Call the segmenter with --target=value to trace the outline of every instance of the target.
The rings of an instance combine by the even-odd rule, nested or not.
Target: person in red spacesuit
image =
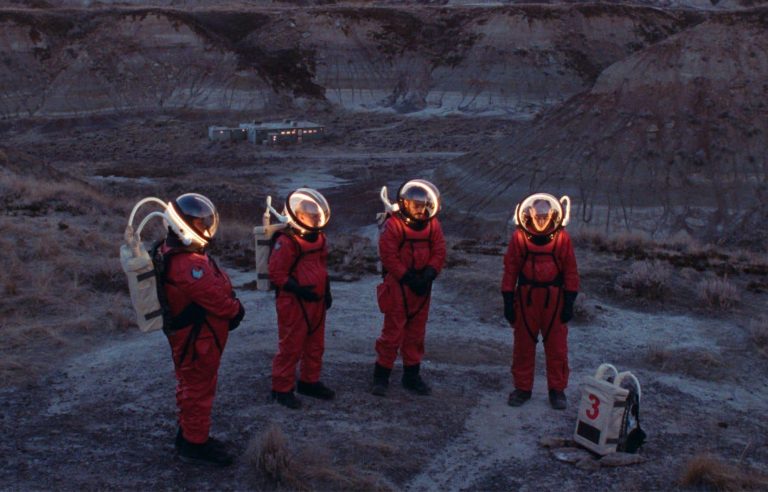
[[[296,381],[296,367],[300,362],[300,373],[296,389],[300,394],[329,401],[335,397],[335,392],[320,382],[323,355],[326,311],[331,307],[332,298],[326,264],[328,254],[323,230],[330,218],[330,209],[324,197],[314,189],[300,188],[288,195],[284,212],[288,219],[289,227],[277,234],[269,261],[269,278],[276,288],[276,304],[279,340],[278,352],[273,359],[272,370],[272,399],[291,409],[301,408],[301,402],[294,394],[294,385]]]
[[[573,316],[573,309],[579,286],[579,279],[574,251],[569,235],[564,228],[568,223],[570,211],[570,200],[564,196],[559,202],[553,195],[538,193],[528,197],[519,204],[515,212],[516,229],[512,235],[504,259],[504,271],[501,289],[504,301],[504,316],[514,328],[514,340],[512,364],[514,390],[509,396],[508,405],[519,406],[530,399],[534,380],[535,349],[540,335],[544,346],[549,400],[552,407],[561,411],[568,405],[565,393],[569,376],[567,339],[568,329],[567,324]]]
[[[383,271],[383,281],[376,289],[380,309],[384,315],[383,327],[375,345],[377,356],[374,368],[372,394],[379,396],[386,395],[393,366],[399,351],[403,361],[402,383],[405,388],[420,395],[429,395],[432,391],[420,376],[420,365],[425,350],[424,345],[426,326],[429,310],[432,284],[444,266],[446,255],[446,245],[440,223],[436,217],[440,206],[440,196],[436,187],[430,182],[418,179],[406,182],[399,189],[396,210],[383,223],[378,245]]]
[[[211,413],[216,390],[218,369],[229,331],[235,329],[244,317],[245,310],[233,291],[229,277],[206,252],[206,247],[216,233],[219,221],[218,213],[209,199],[196,193],[189,193],[180,196],[169,204],[166,217],[169,226],[167,237],[155,250],[154,257],[161,260],[163,301],[171,320],[163,326],[171,348],[177,382],[176,394],[179,427],[175,444],[180,459],[189,463],[225,466],[233,462],[223,443],[210,437]]]

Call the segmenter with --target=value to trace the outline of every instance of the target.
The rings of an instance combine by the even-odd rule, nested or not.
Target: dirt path
[[[252,272],[231,272],[248,314],[242,327],[231,334],[221,368],[212,433],[233,443],[240,457],[234,468],[201,472],[175,460],[171,441],[175,432],[174,381],[166,342],[161,334],[131,334],[62,363],[59,369],[34,385],[0,391],[4,408],[1,431],[10,438],[0,443],[0,451],[8,459],[0,469],[0,482],[10,489],[179,488],[259,489],[273,487],[254,473],[245,449],[273,423],[282,429],[294,454],[325,460],[324,468],[365,489],[364,476],[384,487],[405,490],[461,490],[536,489],[599,490],[633,484],[643,489],[671,488],[685,459],[708,443],[723,453],[746,454],[747,463],[758,463],[767,456],[765,424],[748,417],[768,413],[768,386],[729,375],[718,382],[646,367],[639,356],[653,341],[663,341],[668,347],[697,345],[715,351],[726,351],[716,335],[729,327],[728,321],[629,311],[602,302],[596,320],[570,328],[572,379],[567,393],[572,404],[566,412],[553,411],[547,406],[543,357],[539,352],[533,400],[517,410],[505,405],[510,385],[508,362],[513,337],[498,314],[482,319],[451,300],[455,287],[448,280],[436,283],[423,372],[435,389],[432,397],[416,398],[399,387],[400,368],[395,369],[390,395],[382,400],[367,393],[381,317],[375,305],[375,275],[351,283],[334,283],[334,306],[328,314],[324,380],[339,392],[336,402],[305,401],[305,408],[296,413],[269,403],[270,363],[276,347],[275,317],[272,294],[242,289],[252,278]],[[643,466],[586,472],[558,462],[537,443],[544,437],[567,437],[572,433],[579,381],[604,360],[635,371],[644,384],[644,424],[650,438],[644,452],[651,459]],[[325,474],[306,485],[319,489],[349,486]]]

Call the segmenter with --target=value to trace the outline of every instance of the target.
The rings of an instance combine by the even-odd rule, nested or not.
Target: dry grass
[[[593,301],[585,293],[580,293],[574,304],[574,321],[579,322],[588,322],[594,320],[597,316],[597,310]]]
[[[726,278],[703,279],[697,286],[698,298],[705,303],[705,305],[711,309],[725,311],[733,309],[741,300],[741,296],[739,290]]]
[[[668,285],[671,275],[671,269],[667,264],[656,261],[640,261],[632,263],[626,272],[618,276],[614,285],[615,289],[619,294],[655,300],[663,298],[667,293],[669,289]]]
[[[761,490],[768,488],[768,477],[754,470],[729,464],[714,456],[705,454],[695,456],[687,462],[680,478],[679,483],[682,487],[716,491]]]
[[[349,280],[357,279],[361,276],[367,273],[376,273],[376,267],[378,259],[377,255],[376,246],[367,238],[355,235],[339,234],[329,238],[329,249],[328,264],[329,268],[348,277]]]
[[[298,454],[293,454],[280,427],[271,423],[261,438],[254,438],[250,443],[246,452],[246,459],[255,472],[255,480],[264,480],[273,485],[299,491],[324,490],[347,491],[387,491],[392,490],[382,483],[377,475],[360,470],[356,465],[335,463],[327,449],[313,446],[306,447]]]
[[[35,376],[36,370],[43,370],[60,359],[52,353],[60,355],[76,345],[70,342],[79,334],[131,329],[130,302],[127,294],[127,284],[120,268],[117,252],[122,239],[123,218],[119,217],[114,200],[80,182],[63,180],[50,181],[8,174],[0,176],[0,247],[5,253],[0,258],[0,270],[4,273],[0,286],[0,316],[3,320],[3,336],[0,340],[0,359],[10,362],[0,365],[1,384],[14,384]],[[32,370],[18,370],[19,364]]]
[[[757,348],[764,356],[768,356],[768,317],[763,316],[752,320],[749,327],[750,336],[751,340]]]
[[[284,435],[279,427],[275,424],[271,424],[266,431],[259,442],[256,439],[252,440],[246,453],[249,458],[249,462],[253,466],[262,474],[272,481],[279,483],[290,481],[291,477],[295,474],[291,457],[291,453]]]
[[[714,379],[713,372],[723,366],[723,359],[718,354],[701,347],[682,347],[672,348],[659,344],[650,346],[646,354],[646,362],[658,371],[679,373],[707,380]]]
[[[224,219],[221,223],[220,227],[212,244],[210,252],[217,260],[229,262],[239,268],[247,268],[251,269],[255,268],[253,225],[237,221]]]

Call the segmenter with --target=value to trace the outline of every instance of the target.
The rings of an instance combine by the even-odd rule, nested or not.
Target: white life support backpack
[[[266,208],[262,218],[262,226],[258,226],[254,227],[256,272],[257,276],[256,285],[257,290],[262,291],[268,291],[273,287],[269,279],[269,258],[274,246],[275,233],[287,227],[287,217],[277,212],[271,205],[271,195],[266,198]],[[272,224],[270,214],[272,214],[277,218],[278,223]]]
[[[380,198],[384,206],[384,211],[376,213],[376,220],[377,230],[375,240],[377,251],[377,259],[376,268],[378,273],[384,275],[383,267],[381,261],[381,253],[379,249],[379,238],[384,227],[386,220],[393,214],[399,210],[399,203],[391,203],[388,197],[387,186],[382,186],[380,193]]]
[[[577,443],[600,455],[606,455],[617,451],[631,453],[635,453],[644,442],[646,435],[640,426],[639,411],[641,392],[639,381],[631,372],[627,371],[619,373],[612,364],[601,364],[594,376],[587,376],[583,382],[574,439]]]
[[[137,325],[142,332],[148,332],[162,329],[164,325],[164,310],[158,295],[158,282],[154,261],[146,247],[141,241],[140,233],[151,218],[159,216],[165,218],[164,213],[155,211],[147,215],[134,231],[133,223],[136,213],[141,206],[150,202],[159,203],[164,209],[167,205],[158,198],[148,197],[138,202],[134,207],[130,215],[124,235],[125,243],[120,248],[120,259],[123,270],[127,277],[131,301],[136,314]]]

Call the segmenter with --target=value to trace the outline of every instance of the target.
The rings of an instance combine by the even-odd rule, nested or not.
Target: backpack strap
[[[290,230],[282,233],[291,239],[299,253],[289,269],[288,274],[290,278],[301,260],[308,255],[321,252],[325,248],[326,240],[324,233],[319,233],[318,240],[322,241],[319,246],[306,252],[294,235]],[[317,324],[313,327],[311,323],[303,300],[296,294],[296,298],[299,304],[309,335],[315,332],[325,321],[325,311]],[[275,291],[277,296],[280,290],[276,287]]]
[[[558,306],[563,295],[564,279],[562,269],[555,254],[561,234],[556,234],[551,246],[551,249],[547,252],[532,252],[529,250],[526,238],[523,238],[523,245],[525,252],[522,264],[524,267],[527,262],[529,257],[533,257],[534,265],[536,256],[551,256],[554,262],[558,272],[554,280],[542,282],[534,279],[529,279],[523,272],[523,268],[520,271],[517,282],[518,286],[529,286],[528,292],[525,301],[529,307],[532,303],[532,297],[533,289],[538,288],[546,288],[545,308],[549,305],[550,297],[549,287],[557,287],[557,298],[554,305]],[[546,328],[541,330],[542,336],[542,341],[546,343],[556,318],[558,314],[556,309]],[[525,316],[525,311],[521,310],[525,327],[534,344],[538,343],[538,335],[534,335]],[[519,302],[523,302],[521,289],[517,289]]]

